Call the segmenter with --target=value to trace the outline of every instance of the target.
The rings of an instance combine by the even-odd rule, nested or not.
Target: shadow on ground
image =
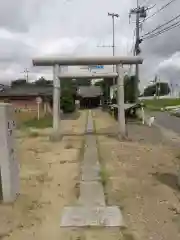
[[[179,190],[178,183],[178,179],[177,175],[170,173],[161,173],[155,172],[157,173],[153,173],[152,176],[153,176],[160,182],[165,185],[166,185],[171,188],[177,191]]]

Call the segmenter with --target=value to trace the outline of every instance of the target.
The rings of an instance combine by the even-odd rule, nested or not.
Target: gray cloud
[[[24,67],[28,67],[31,71],[31,77],[33,78],[37,75],[44,74],[49,77],[51,72],[49,69],[41,68],[32,68],[31,60],[33,56],[42,55],[95,55],[112,55],[112,48],[98,48],[97,45],[112,45],[112,22],[111,18],[107,16],[107,12],[115,12],[119,14],[120,18],[116,20],[115,28],[116,30],[116,55],[123,55],[129,54],[132,47],[132,41],[135,17],[133,15],[131,23],[129,25],[129,10],[137,5],[134,0],[110,0],[112,1],[104,0],[66,0],[62,1],[56,0],[13,0],[0,1],[0,77],[6,79],[19,76],[19,72],[23,71]],[[164,79],[177,79],[179,71],[179,67],[169,63],[163,66],[159,72],[158,67],[165,59],[171,59],[173,55],[179,50],[179,40],[180,35],[177,29],[142,43],[142,55],[145,60],[143,65],[140,69],[142,82],[143,86],[157,72],[162,75]],[[180,1],[176,1],[165,10],[155,16],[144,23],[142,34],[167,21],[179,13],[180,5]],[[157,3],[156,8],[152,9],[149,15],[153,13],[157,8],[161,6],[169,0],[161,1],[145,1],[153,4]],[[6,34],[1,30],[6,30]],[[173,58],[173,62],[178,60]]]
[[[48,1],[49,0],[14,0],[16,1],[9,0],[5,0],[7,1],[0,0],[0,27],[5,28],[11,31],[16,32],[28,32],[32,24],[34,24],[38,18],[41,11],[43,7],[43,3],[45,6]]]
[[[22,10],[23,10],[23,6],[21,9],[21,7],[23,4],[23,0],[19,0],[13,1],[9,0],[3,1],[1,0],[0,3],[0,25],[1,27],[9,29],[13,31],[15,30],[22,31],[27,31],[28,29],[28,25],[25,20],[25,17]]]
[[[5,39],[0,39],[0,62],[8,62],[6,63],[12,62],[21,63],[29,57],[33,52],[33,48],[24,43],[21,42],[17,40],[11,41],[13,40]]]

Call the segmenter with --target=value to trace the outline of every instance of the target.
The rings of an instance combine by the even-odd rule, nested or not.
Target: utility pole
[[[24,71],[26,79],[27,84],[29,80],[29,71],[26,67],[24,70]]]
[[[99,47],[108,48],[112,48],[113,50],[113,56],[115,56],[115,17],[118,18],[119,18],[119,14],[113,13],[109,13],[108,11],[108,16],[112,17],[112,45],[107,45],[97,46]],[[115,72],[115,67],[113,64],[113,72]],[[113,80],[113,85],[115,85],[115,77]]]
[[[139,41],[140,37],[139,34],[140,36],[139,26],[140,22],[139,24],[140,17],[139,12],[140,11],[137,11],[136,16],[136,42],[135,49],[135,53],[136,57],[140,52],[139,47]],[[138,92],[139,78],[139,66],[140,65],[136,64],[136,82],[135,87],[136,85],[136,89],[135,98],[137,102],[138,99],[138,94],[139,96]],[[139,10],[139,1],[137,0],[137,9]]]
[[[114,57],[115,55],[115,16],[117,18],[120,16],[118,14],[112,13],[108,13],[108,16],[112,17],[112,26],[113,32],[112,41],[113,55]],[[115,72],[115,67],[113,64],[113,72]]]
[[[146,7],[141,7],[139,4],[139,0],[137,0],[137,7],[135,9],[131,9],[130,12],[130,17],[133,14],[137,15],[136,16],[136,39],[134,53],[135,56],[139,55],[141,51],[139,46],[142,41],[142,39],[140,39],[140,19],[143,18],[145,19],[146,17],[146,11],[148,10],[144,8]],[[135,99],[137,102],[138,98],[139,93],[138,95],[139,89],[138,91],[139,79],[139,67],[136,63],[136,76],[135,80],[136,78],[135,87]]]

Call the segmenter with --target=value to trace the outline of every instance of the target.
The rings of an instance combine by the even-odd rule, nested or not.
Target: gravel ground
[[[65,136],[61,142],[51,143],[46,135],[34,137],[22,134],[18,136],[17,140],[18,158],[20,165],[20,170],[21,190],[16,202],[11,205],[0,205],[0,239],[16,240],[33,239],[66,239],[70,240],[70,237],[65,238],[66,234],[60,227],[61,212],[64,206],[73,204],[76,200],[76,197],[79,168],[79,157],[80,149],[82,148],[83,136]],[[63,126],[65,130],[72,131],[81,132],[85,130],[86,116],[86,112],[81,112],[81,116],[75,120],[68,120],[63,122]]]
[[[96,130],[99,135],[98,142],[102,164],[104,164],[106,169],[108,178],[106,186],[107,200],[109,205],[118,205],[122,210],[127,226],[127,230],[129,233],[129,239],[147,240],[167,240],[171,239],[176,240],[180,239],[180,192],[177,186],[177,175],[179,167],[177,156],[180,152],[177,148],[177,144],[172,143],[170,139],[166,139],[162,134],[161,130],[156,127],[149,128],[140,124],[132,123],[128,124],[128,130],[130,141],[120,142],[110,133],[117,133],[117,123],[106,113],[99,110],[94,111],[96,122]],[[106,136],[101,135],[106,132]]]
[[[0,205],[0,239],[7,240],[33,240],[31,239],[55,240],[131,240],[122,236],[120,229],[94,228],[73,229],[60,227],[61,214],[64,206],[72,206],[76,204],[77,200],[79,177],[79,170],[80,156],[84,140],[84,136],[80,136],[85,130],[87,115],[87,111],[81,111],[79,118],[62,120],[61,129],[63,133],[68,133],[60,142],[52,143],[47,136],[52,129],[46,129],[39,131],[39,135],[27,134],[30,132],[18,132],[17,137],[17,144],[20,167],[21,189],[20,194],[15,203],[11,205]]]

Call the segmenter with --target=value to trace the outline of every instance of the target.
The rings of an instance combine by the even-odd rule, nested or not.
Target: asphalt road
[[[155,112],[150,114],[152,115],[150,116],[155,116],[155,119],[156,123],[163,127],[171,130],[177,133],[178,134],[180,134],[180,118],[169,115],[167,112]]]

